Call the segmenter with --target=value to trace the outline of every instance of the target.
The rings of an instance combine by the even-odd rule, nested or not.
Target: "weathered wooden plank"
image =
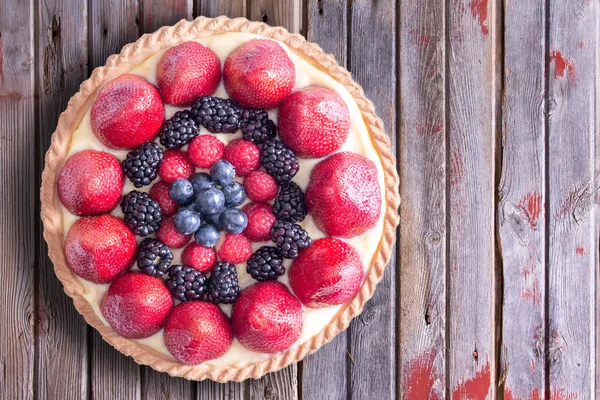
[[[446,290],[446,142],[445,91],[446,87],[445,58],[445,0],[430,0],[419,2],[407,0],[401,2],[400,25],[400,39],[399,60],[402,72],[400,76],[400,130],[399,157],[400,183],[402,201],[400,211],[401,224],[399,240],[400,254],[400,270],[399,351],[400,365],[399,390],[403,399],[441,399],[445,397],[446,383],[445,358]]]
[[[70,298],[65,295],[61,284],[54,274],[52,264],[47,255],[47,247],[41,235],[40,225],[37,270],[38,276],[38,294],[37,298],[38,316],[37,361],[37,398],[44,399],[86,398],[88,391],[88,358],[87,325],[82,317],[76,311]],[[38,53],[41,61],[37,63],[39,82],[39,117],[37,121],[39,125],[38,159],[40,175],[44,167],[44,155],[50,144],[51,135],[55,128],[60,114],[65,108],[70,97],[78,91],[80,83],[88,76],[87,24],[87,1],[42,0],[37,10],[39,19],[38,44]]]
[[[140,7],[141,33],[151,33],[163,26],[168,25],[173,25],[181,19],[186,19],[190,20],[192,18],[193,0],[140,0]]]
[[[497,126],[497,109],[499,102],[497,65],[497,31],[498,25],[495,21],[496,9],[502,2],[498,0],[459,0],[449,2],[448,50],[448,133],[449,143],[448,154],[449,208],[447,212],[449,242],[447,263],[449,272],[447,313],[448,335],[448,393],[455,399],[473,399],[494,398],[496,391],[496,352],[495,341],[496,329],[495,234],[495,153]]]
[[[17,7],[5,2],[0,2],[0,184],[3,189],[0,195],[0,241],[2,245],[0,252],[0,270],[4,272],[0,292],[0,352],[0,386],[2,394],[6,398],[25,399],[34,397],[34,335],[36,320],[34,300],[34,259],[37,216],[34,211],[38,202],[35,196],[35,161],[34,72],[35,39],[33,29],[34,2],[26,1]]]
[[[500,367],[500,375],[504,380],[504,396],[509,399],[533,398],[536,394],[543,397],[545,386],[545,267],[545,257],[546,211],[543,206],[546,200],[545,189],[545,77],[545,19],[546,11],[544,2],[509,2],[505,4],[504,49],[504,97],[502,117],[502,175],[499,187],[498,222],[502,259],[504,288],[503,297],[502,342]]]
[[[372,298],[366,305],[361,315],[352,322],[348,331],[349,349],[353,362],[349,362],[349,394],[354,399],[396,399],[396,393],[396,267],[396,257],[392,256],[387,269]],[[348,64],[355,80],[363,87],[368,98],[374,102],[378,115],[382,118],[386,131],[392,140],[392,151],[395,152],[396,134],[396,12],[395,0],[382,0],[375,2],[368,0],[354,0],[352,4],[350,25],[348,33],[351,41]]]
[[[199,15],[210,17],[216,17],[222,15],[232,18],[239,17],[246,17],[246,0],[196,0],[196,3],[199,3],[196,8],[199,12]]]
[[[549,6],[549,45],[548,94],[549,98],[548,145],[549,200],[547,206],[549,214],[548,300],[549,394],[551,398],[593,398],[597,371],[595,363],[595,306],[596,289],[594,285],[597,271],[596,256],[598,249],[597,224],[592,204],[598,197],[599,183],[595,164],[600,155],[597,144],[600,128],[597,124],[600,100],[598,96],[599,72],[597,53],[600,46],[598,40],[600,4],[590,1],[568,2],[550,1]]]

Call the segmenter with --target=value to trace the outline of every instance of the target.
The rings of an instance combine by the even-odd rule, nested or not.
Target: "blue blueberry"
[[[231,208],[224,210],[220,217],[220,223],[224,230],[235,234],[239,234],[247,227],[248,221],[246,214],[242,210],[234,208]]]
[[[210,171],[210,175],[212,178],[213,182],[221,186],[226,186],[233,182],[235,175],[235,169],[232,164],[227,161],[223,160],[218,160],[211,166]]]
[[[183,210],[178,212],[174,219],[175,229],[180,233],[186,235],[192,234],[200,228],[201,223],[201,219],[200,215],[196,212],[191,210]]]
[[[196,205],[198,210],[203,214],[213,214],[220,213],[225,207],[225,198],[223,193],[221,190],[214,188],[208,188],[200,191],[197,196],[196,201]]]
[[[221,213],[217,213],[215,214],[203,214],[203,219],[205,222],[214,226],[219,230],[222,230],[220,223],[220,220],[219,220]]]
[[[227,207],[238,206],[244,202],[246,198],[246,192],[242,184],[238,182],[233,182],[227,186],[223,186],[222,191],[224,195],[225,199],[225,204]]]
[[[170,197],[178,203],[181,204],[186,204],[191,201],[194,195],[194,190],[191,182],[183,178],[179,178],[170,184]]]
[[[193,174],[190,178],[190,181],[193,187],[195,193],[197,194],[203,189],[215,187],[215,186],[211,179],[210,175],[204,172],[202,172]]]
[[[198,229],[195,234],[195,241],[200,245],[207,247],[214,247],[220,238],[220,234],[218,230],[214,226],[209,224],[205,224]]]
[[[184,205],[179,206],[178,211],[179,212],[183,211],[184,210],[189,210],[198,213],[197,207],[195,201],[193,201],[189,203]]]

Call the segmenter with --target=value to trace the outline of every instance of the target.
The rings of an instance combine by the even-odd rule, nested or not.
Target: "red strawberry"
[[[239,234],[227,233],[223,241],[218,250],[217,254],[220,260],[232,263],[233,264],[239,264],[247,261],[252,256],[252,248],[250,240],[243,234]]]
[[[214,136],[210,135],[200,135],[193,139],[188,148],[188,155],[190,160],[196,167],[209,169],[212,165],[212,164],[222,158],[225,146],[221,141]]]
[[[194,173],[195,169],[186,152],[180,150],[170,149],[164,152],[164,157],[158,169],[158,174],[162,180],[168,183],[171,183],[179,178],[183,178],[187,179]]]
[[[91,108],[90,114],[92,130],[101,142],[109,147],[117,149],[135,149],[145,142],[153,140],[158,134],[164,119],[164,105],[157,88],[149,83],[142,77],[131,74],[123,74],[111,80],[101,88],[96,99]]]
[[[293,261],[289,271],[289,280],[292,290],[304,305],[313,308],[327,307],[333,305],[343,304],[353,298],[359,290],[363,277],[364,268],[359,254],[352,246],[337,238],[324,238],[316,240],[310,247],[300,252],[299,256]]]
[[[184,235],[178,232],[175,228],[174,221],[174,217],[172,216],[167,218],[163,219],[159,229],[156,234],[157,238],[169,247],[175,249],[184,247],[191,239],[192,235]]]
[[[179,361],[185,364],[195,365],[210,360],[218,358],[227,352],[233,340],[233,332],[230,320],[224,312],[217,306],[211,303],[203,301],[191,301],[177,305],[172,311],[166,323],[164,331],[164,343],[171,354]]]
[[[71,213],[82,216],[96,215],[110,212],[118,204],[121,199],[124,182],[124,176],[118,159],[111,154],[106,152],[91,150],[84,150],[69,156],[58,178],[57,187],[58,194],[62,203]]]
[[[223,76],[225,87],[230,97],[246,108],[262,108],[267,109],[277,107],[289,94],[295,85],[295,66],[283,48],[275,41],[260,39],[256,39],[247,42],[236,49],[227,58],[224,65]]]
[[[79,219],[70,227],[64,244],[66,260],[72,270],[79,276],[92,282],[100,284],[110,282],[118,275],[129,269],[133,263],[136,255],[137,245],[135,237],[122,220],[110,215],[84,218]]]
[[[151,199],[157,201],[161,209],[163,217],[168,217],[174,215],[178,210],[179,206],[177,202],[170,197],[170,184],[164,181],[159,181],[154,184],[149,191],[149,195]]]
[[[111,284],[100,305],[103,316],[117,333],[127,338],[137,339],[149,337],[160,330],[163,326],[167,317],[173,306],[173,298],[163,281],[159,278],[137,272],[131,272],[118,276]]]
[[[258,352],[273,353],[287,349],[300,337],[303,321],[303,309],[301,303],[292,294],[284,284],[274,281],[268,282],[258,282],[243,290],[234,304],[232,312],[232,322],[235,335],[241,344],[248,349]]]
[[[243,184],[249,199],[260,202],[274,199],[278,191],[278,186],[274,178],[266,172],[260,171],[253,171],[244,177]]]
[[[275,216],[270,205],[266,203],[262,203],[251,203],[244,206],[243,210],[246,214],[248,219],[248,223],[244,233],[250,240],[255,242],[271,240],[270,232],[273,225],[276,220]]]
[[[236,175],[243,177],[253,171],[257,170],[260,166],[260,150],[255,144],[241,139],[237,139],[228,143],[224,150],[223,159],[231,163],[235,169]]]
[[[306,87],[291,94],[283,103],[279,109],[278,116],[278,124],[281,140],[301,158],[318,158],[339,150],[348,136],[350,125],[350,115],[347,105],[337,93],[330,89],[314,85]]]
[[[349,238],[363,233],[374,226],[379,219],[381,206],[381,194],[377,177],[378,173],[374,163],[359,154],[347,152],[341,152],[333,155],[317,164],[312,171],[306,193],[306,200],[308,211],[313,217],[318,227],[328,235]]]
[[[167,104],[184,107],[191,105],[198,97],[214,93],[221,79],[221,66],[219,58],[212,50],[196,42],[188,41],[172,47],[161,56],[157,66],[157,73],[158,86],[163,98]]]
[[[181,257],[182,264],[186,266],[190,266],[203,273],[209,272],[214,267],[216,260],[216,253],[214,248],[208,248],[200,245],[195,242],[191,242],[184,250]]]

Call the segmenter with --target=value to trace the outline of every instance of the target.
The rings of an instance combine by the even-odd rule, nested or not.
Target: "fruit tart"
[[[244,19],[200,18],[145,35],[110,58],[85,81],[60,118],[46,157],[41,196],[44,234],[57,275],[79,312],[111,345],[138,362],[170,374],[196,380],[237,381],[256,378],[297,361],[322,346],[347,327],[373,293],[389,259],[398,219],[398,177],[382,123],[350,74],[314,44],[284,30]]]

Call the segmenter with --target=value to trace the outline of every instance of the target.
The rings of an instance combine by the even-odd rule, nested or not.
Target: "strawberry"
[[[195,242],[191,242],[184,250],[181,257],[182,264],[186,266],[190,266],[203,273],[209,272],[215,265],[217,255],[214,248],[208,248],[200,245]]]
[[[312,171],[306,193],[306,202],[308,210],[313,217],[317,226],[328,235],[349,238],[363,233],[374,226],[379,219],[381,206],[381,196],[378,178],[378,172],[373,162],[362,156],[351,152],[341,152],[333,155],[317,164]]]
[[[257,170],[260,166],[260,150],[255,144],[241,139],[237,139],[228,143],[224,150],[223,159],[231,163],[235,169],[236,175],[243,177],[253,171]]]
[[[249,199],[259,202],[268,201],[274,199],[278,191],[278,186],[274,178],[266,172],[260,171],[253,171],[244,177],[243,184]]]
[[[283,103],[279,109],[278,116],[278,124],[280,136],[283,143],[295,152],[298,157],[307,158],[318,158],[339,150],[348,136],[350,125],[350,115],[347,105],[337,93],[330,89],[314,85],[306,87],[291,94]]]
[[[171,354],[179,361],[185,364],[194,365],[220,357],[227,352],[233,340],[233,332],[230,320],[224,312],[217,306],[211,303],[203,301],[192,301],[178,304],[172,311],[166,322],[164,333],[164,343]]]
[[[170,248],[175,249],[184,247],[191,239],[192,235],[184,235],[178,232],[175,227],[174,222],[174,217],[172,216],[167,218],[163,219],[159,229],[156,234],[156,237]]]
[[[242,291],[233,307],[232,316],[233,329],[236,337],[243,346],[252,351],[268,353],[273,353],[285,350],[298,340],[302,331],[303,317],[303,306],[284,284],[274,281],[256,283]]]
[[[149,192],[150,198],[158,203],[161,208],[162,213],[163,217],[169,217],[175,215],[178,210],[179,204],[174,200],[170,196],[170,184],[164,181],[159,181],[154,184],[151,188]]]
[[[269,204],[258,202],[256,203],[250,203],[244,206],[243,210],[246,214],[248,219],[248,224],[243,233],[252,241],[257,242],[271,240],[270,232],[272,227],[276,220],[276,218]]]
[[[126,338],[139,339],[148,337],[159,331],[163,326],[167,317],[173,306],[173,299],[164,282],[159,278],[137,272],[131,272],[118,276],[111,284],[100,305],[102,314],[115,331]]]
[[[249,108],[260,108],[267,109],[277,107],[289,94],[294,87],[296,75],[295,66],[283,48],[276,41],[261,39],[255,39],[245,43],[236,49],[229,55],[224,64],[223,77],[226,90],[230,97],[244,107]]]
[[[200,135],[193,139],[188,148],[188,154],[189,158],[194,165],[199,168],[203,168],[207,169],[211,167],[213,163],[221,159],[226,145],[214,136],[210,135]]]
[[[110,212],[120,202],[125,179],[118,159],[111,154],[106,152],[91,150],[84,150],[69,156],[59,176],[57,184],[57,192],[62,203],[71,213],[81,216],[97,215]]]
[[[289,280],[292,290],[304,305],[313,308],[327,307],[328,306],[342,304],[352,299],[357,293],[362,282],[364,270],[359,253],[351,246],[340,239],[328,237],[316,240],[311,246],[300,252],[298,257],[293,261],[289,271]]]
[[[243,234],[226,233],[225,237],[218,250],[217,254],[220,260],[232,263],[233,264],[239,264],[247,261],[252,254],[252,248],[250,240]]]
[[[158,86],[163,98],[167,104],[183,107],[191,105],[198,97],[214,93],[221,79],[221,66],[219,58],[212,50],[196,42],[188,41],[172,47],[161,56],[157,66],[157,76]]]
[[[164,106],[158,89],[142,77],[131,74],[123,74],[111,80],[102,87],[98,93],[97,97],[91,108],[90,115],[91,128],[100,141],[110,148],[134,150],[145,142],[153,140],[158,134],[164,119]]]
[[[79,276],[94,283],[101,284],[110,282],[118,275],[129,269],[132,265],[136,256],[137,245],[135,237],[122,220],[110,215],[101,215],[103,216],[90,217],[78,219],[70,228],[67,234],[64,245],[66,260],[71,269]]]
[[[162,180],[168,183],[171,183],[179,178],[183,178],[187,179],[194,173],[195,169],[186,152],[179,150],[172,149],[165,151],[163,160],[160,165],[158,170],[158,174]]]

